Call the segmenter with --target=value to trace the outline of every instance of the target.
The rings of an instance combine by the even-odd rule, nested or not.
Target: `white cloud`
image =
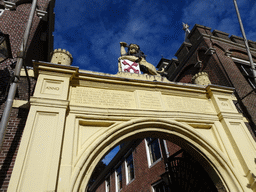
[[[239,27],[237,22],[238,22],[236,18],[234,16],[233,18],[231,17],[227,18],[225,18],[220,21],[216,27],[216,29],[227,33],[234,34],[239,34]]]
[[[187,5],[183,10],[183,14],[182,18],[183,22],[187,22],[188,24],[193,25],[196,23],[202,25],[208,26],[215,29],[235,35],[241,36],[240,28],[236,13],[235,8],[233,1],[211,0],[205,1],[207,0],[194,0]],[[255,29],[256,24],[255,17],[256,3],[249,0],[238,1],[238,5],[241,17],[245,27],[250,25]]]
[[[212,26],[217,26],[219,18],[221,18],[223,15],[228,13],[229,7],[231,3],[228,3],[226,0],[225,2],[218,0],[207,0],[209,1],[203,0],[193,0],[188,6],[183,9],[183,16],[182,18],[183,22],[195,24],[195,23],[207,26],[214,27]]]
[[[119,41],[138,44],[143,52],[147,55],[147,60],[156,66],[162,55],[166,58],[170,59],[172,58],[184,39],[181,21],[186,22],[192,27],[195,23],[211,27],[213,29],[217,29],[231,34],[238,35],[240,31],[233,3],[232,1],[212,0],[193,0],[191,1],[185,0],[185,5],[181,5],[179,2],[173,2],[165,3],[158,1],[153,1],[147,0],[143,1],[99,0],[91,1],[77,0],[75,3],[66,0],[56,1],[56,10],[60,10],[56,13],[56,24],[55,45],[70,51],[76,59],[77,65],[81,65],[87,69],[94,67],[103,71],[106,70],[113,73],[117,71],[117,60],[120,55],[120,48]],[[247,3],[239,3],[242,19],[247,10],[247,19],[244,21],[245,27],[251,25],[248,35],[248,40],[255,37],[253,31],[256,31],[255,15],[256,5],[250,0],[242,0]],[[85,57],[90,61],[90,65],[85,65],[84,60]],[[57,14],[61,10],[61,15]]]

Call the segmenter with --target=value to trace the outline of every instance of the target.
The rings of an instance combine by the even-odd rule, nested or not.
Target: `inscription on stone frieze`
[[[206,113],[210,113],[214,112],[209,101],[207,100],[184,97],[170,96],[165,96],[165,101],[170,111],[184,111],[191,112]]]
[[[133,92],[120,91],[91,88],[83,87],[72,88],[72,93],[71,100],[70,104],[89,106],[101,107],[114,108],[136,108],[136,104]]]
[[[136,90],[135,93],[137,97],[138,101],[138,104],[139,108],[148,109],[163,109],[163,105],[162,101],[161,94],[160,92],[154,92],[148,91]]]
[[[230,104],[228,99],[224,98],[219,98],[220,106],[221,110],[229,110],[227,111],[233,110],[232,106]]]
[[[138,90],[133,92],[104,89],[85,87],[73,87],[71,93],[71,98],[70,105],[75,105],[93,107],[109,108],[132,109],[137,109],[156,110],[160,110],[179,111],[201,113],[214,113],[214,110],[210,101],[206,99],[188,98],[190,97],[172,96],[162,95],[161,92]]]
[[[63,81],[51,80],[46,80],[43,82],[43,86],[42,86],[43,88],[41,92],[41,93],[48,94],[56,94],[54,95],[60,94],[60,91],[62,87],[63,83]]]

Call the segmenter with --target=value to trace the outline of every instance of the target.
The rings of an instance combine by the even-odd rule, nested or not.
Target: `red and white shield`
[[[138,63],[125,59],[126,60],[121,60],[121,67],[123,72],[127,72],[141,74],[140,68]]]

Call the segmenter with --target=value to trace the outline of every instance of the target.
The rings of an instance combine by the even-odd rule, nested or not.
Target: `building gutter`
[[[30,31],[31,29],[33,18],[36,10],[37,0],[33,0],[31,7],[31,9],[27,24],[23,38],[22,42],[21,43],[20,51],[18,54],[17,63],[15,68],[13,82],[11,82],[11,83],[7,99],[6,104],[2,117],[0,125],[0,151],[1,151],[4,138],[12,107],[13,102],[16,92],[17,88],[20,78],[20,73],[24,60],[26,56],[26,49]]]

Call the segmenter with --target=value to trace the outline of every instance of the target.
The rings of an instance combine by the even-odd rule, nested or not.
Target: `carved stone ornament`
[[[226,56],[229,57],[230,57],[232,53],[231,52],[227,50],[225,53]]]
[[[12,2],[8,1],[4,1],[5,10],[15,10],[16,8],[16,4]]]
[[[42,10],[38,10],[37,8],[36,13],[39,18],[44,20],[45,22],[47,19],[47,12]]]
[[[121,73],[123,63],[120,63],[120,61],[124,62],[124,60],[129,60],[132,64],[130,65],[133,65],[128,68],[131,69],[130,67],[135,67],[136,64],[133,63],[135,63],[139,64],[139,67],[142,72],[146,74],[153,75],[159,75],[159,74],[156,69],[155,66],[150,63],[147,62],[145,58],[146,58],[146,55],[141,51],[139,46],[135,44],[130,44],[128,47],[127,43],[123,42],[120,42],[121,50],[121,57],[119,57],[119,70]],[[128,53],[126,52],[125,47],[129,48],[128,49]],[[131,72],[129,71],[131,70],[127,71],[127,72]],[[129,64],[124,64],[127,65]]]
[[[210,82],[209,77],[207,73],[205,72],[201,72],[197,73],[197,74],[193,76],[192,80],[194,84],[201,85],[207,85],[211,84],[211,80]]]
[[[201,68],[202,66],[202,61],[199,61],[193,66],[197,68]]]
[[[216,53],[216,49],[211,47],[210,48],[209,47],[205,53],[207,55],[214,55],[212,54]]]
[[[130,61],[131,60],[124,59],[126,60],[120,60],[120,61],[122,72],[127,72],[132,73],[141,74],[140,67],[138,63]]]

